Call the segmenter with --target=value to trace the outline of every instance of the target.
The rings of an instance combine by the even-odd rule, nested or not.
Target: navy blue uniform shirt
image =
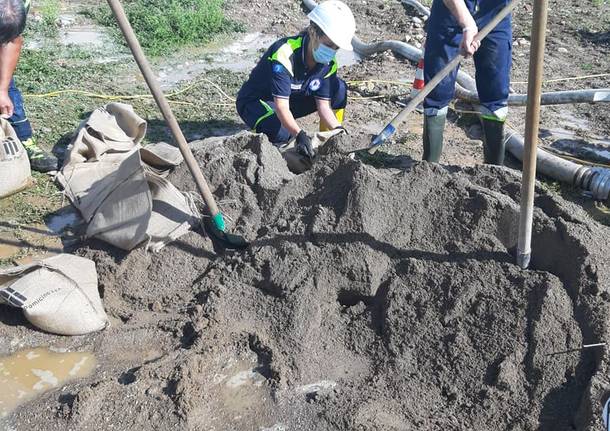
[[[255,100],[271,101],[275,97],[288,99],[292,95],[313,96],[320,99],[330,100],[331,96],[330,78],[337,73],[337,62],[335,58],[329,65],[318,64],[311,70],[307,70],[305,57],[310,39],[305,31],[297,36],[283,38],[273,43],[250,74],[249,78],[243,85],[238,94],[238,100],[242,101]]]

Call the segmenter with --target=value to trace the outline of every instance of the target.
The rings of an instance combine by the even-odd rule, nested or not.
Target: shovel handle
[[[218,227],[223,226],[220,230],[224,230],[224,223],[220,212],[203,174],[192,153],[168,102],[158,83],[154,74],[121,4],[119,0],[107,0],[110,7],[121,30],[137,64],[162,114],[165,119],[191,173],[214,222]]]
[[[423,89],[404,107],[373,141],[368,150],[369,154],[374,154],[385,141],[394,134],[397,128],[405,119],[425,98],[433,89],[457,67],[461,61],[462,55],[460,54],[453,59],[425,85]],[[492,20],[477,33],[475,40],[480,42],[505,18],[509,15],[519,0],[512,0],[509,4],[502,9]]]

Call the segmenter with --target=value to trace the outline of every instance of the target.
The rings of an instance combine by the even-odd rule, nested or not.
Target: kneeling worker
[[[335,57],[338,49],[352,50],[351,41],[355,32],[355,20],[349,7],[339,0],[328,0],[319,4],[308,16],[310,23],[309,27],[297,36],[280,39],[271,45],[243,85],[237,96],[236,107],[240,116],[249,127],[257,132],[266,134],[272,143],[280,145],[296,137],[296,151],[311,160],[315,157],[315,151],[312,147],[311,139],[295,120],[317,111],[320,119],[320,131],[342,128],[343,113],[347,103],[347,90],[345,82],[337,77],[337,61]]]

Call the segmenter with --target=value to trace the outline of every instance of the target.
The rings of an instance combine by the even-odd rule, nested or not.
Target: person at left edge
[[[55,156],[42,150],[34,141],[31,125],[26,115],[22,96],[15,84],[13,74],[17,65],[23,43],[22,35],[26,22],[26,17],[30,7],[30,0],[0,0],[0,115],[9,121],[26,150],[29,158],[32,169],[41,172],[48,172],[58,169],[58,161]]]
[[[327,0],[314,8],[309,14],[310,24],[305,30],[296,36],[283,38],[273,43],[261,59],[239,91],[236,102],[237,111],[245,123],[256,132],[265,134],[273,144],[280,145],[296,137],[296,151],[311,161],[315,156],[315,151],[312,147],[311,139],[295,120],[317,111],[320,119],[320,131],[342,128],[343,115],[347,102],[347,88],[345,82],[337,76],[337,65],[336,54],[339,48],[346,50],[352,50],[351,40],[355,33],[355,20],[349,6],[338,0]]]

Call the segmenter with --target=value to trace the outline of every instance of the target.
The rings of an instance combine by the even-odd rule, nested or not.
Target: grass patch
[[[75,89],[94,91],[102,93],[113,93],[117,91],[116,84],[112,79],[118,72],[121,66],[111,63],[95,63],[91,55],[82,49],[57,45],[42,49],[23,49],[15,75],[16,84],[23,94],[26,109],[34,130],[34,136],[44,149],[51,150],[55,144],[74,131],[86,113],[108,102],[70,94],[57,97],[50,96],[38,97],[46,93],[57,91]]]
[[[209,41],[217,34],[234,32],[243,30],[242,26],[226,18],[223,11],[223,0],[130,0],[123,3],[127,15],[141,44],[148,54],[155,55],[166,54],[179,47],[205,43]],[[122,36],[117,29],[115,20],[108,7],[104,5],[85,13],[102,25],[113,28],[117,37],[124,43]]]
[[[590,72],[594,70],[594,68],[593,64],[589,63],[584,63],[581,65],[581,69],[587,72]]]
[[[15,76],[18,81],[21,91],[25,93],[39,93],[65,89],[86,84],[86,79],[94,73],[108,73],[113,69],[113,64],[92,64],[93,55],[83,49],[74,47],[63,48],[55,45],[52,49],[24,49],[19,60]]]
[[[0,220],[16,226],[33,225],[39,225],[44,224],[44,220],[47,215],[57,210],[60,206],[63,198],[53,183],[52,177],[32,171],[33,185],[25,190],[2,200],[2,216]]]
[[[26,38],[32,34],[36,33],[45,37],[54,37],[58,36],[59,30],[58,26],[61,7],[60,0],[42,0],[34,5],[37,7],[39,19],[35,20],[30,18],[27,23]]]

